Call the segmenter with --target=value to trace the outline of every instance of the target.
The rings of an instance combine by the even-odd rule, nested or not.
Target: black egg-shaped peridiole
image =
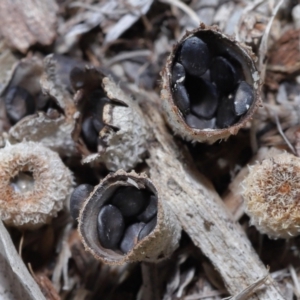
[[[218,102],[219,94],[217,88],[215,84],[201,78],[195,78],[190,78],[186,84],[188,93],[190,97],[190,101],[191,105],[190,109],[193,114],[201,118],[209,119],[213,118],[213,117],[216,112],[218,106]]]
[[[105,104],[109,103],[110,101],[107,97],[103,97],[97,98],[97,93],[92,95],[90,101],[92,101],[91,109],[92,115],[93,113],[94,118],[93,122],[95,127],[98,132],[104,127],[103,118],[103,111]],[[102,93],[103,95],[103,92],[101,92],[98,94]]]
[[[174,64],[172,71],[172,84],[175,85],[177,83],[183,83],[185,80],[186,73],[184,68],[183,65],[177,62],[177,63]]]
[[[97,133],[97,140],[98,138],[99,132],[103,129],[104,125],[104,123],[100,120],[101,119],[95,116],[93,116],[92,121],[93,126]]]
[[[6,94],[4,99],[7,115],[10,120],[14,124],[21,120],[22,118],[35,112],[35,101],[33,97],[27,90],[23,88],[18,86],[14,86],[14,87],[9,88]]]
[[[86,82],[85,76],[85,72],[81,69],[77,67],[74,67],[70,73],[70,80],[72,87],[76,90],[83,88]]]
[[[204,129],[213,129],[215,128],[216,120],[217,119],[213,118],[209,120],[202,118],[200,118],[192,114],[190,114],[186,116],[186,122],[191,128]]]
[[[200,76],[204,74],[210,66],[211,58],[207,45],[199,38],[194,36],[185,40],[182,45],[179,58],[180,61],[184,67],[186,72],[192,75],[196,76]]]
[[[126,229],[126,230],[121,242],[120,246],[120,250],[124,253],[128,253],[130,249],[131,251],[138,241],[138,237],[140,233],[140,231],[144,228],[145,224],[146,223],[136,223],[131,225]]]
[[[109,204],[110,205],[103,206],[100,211],[98,216],[98,220],[97,227],[100,244],[105,248],[112,249],[117,249],[124,232],[125,226],[124,219],[119,209],[114,206]]]
[[[240,82],[235,92],[234,97],[234,103],[233,101],[234,107],[234,111],[237,116],[240,116],[247,112],[254,100],[254,94],[253,89],[249,84],[244,81]]]
[[[101,120],[102,119],[103,111],[103,107],[104,109],[105,104],[109,103],[111,101],[106,97],[101,97],[101,98],[97,100],[96,105],[96,112],[97,116],[101,116]]]
[[[140,190],[134,187],[121,187],[115,192],[110,201],[111,204],[115,206],[120,210],[124,217],[129,217],[136,216],[142,212],[144,208],[148,205],[149,201],[149,197],[148,193],[144,190]]]
[[[215,82],[217,86],[222,92],[227,93],[232,92],[235,88],[237,84],[238,80],[238,76],[237,72],[234,67],[226,58],[220,56],[213,59],[212,64],[210,70],[211,81]]]
[[[138,239],[139,240],[141,240],[150,234],[154,229],[157,223],[157,217],[154,218],[148,223],[143,227],[139,234]]]
[[[146,223],[150,221],[157,213],[157,207],[158,203],[157,198],[155,195],[151,195],[150,200],[148,205],[141,214],[137,217],[141,222],[145,222]]]
[[[183,83],[176,83],[173,88],[173,93],[174,99],[176,104],[180,110],[184,115],[188,114],[190,111],[190,103],[189,96]]]
[[[96,151],[97,149],[98,140],[99,136],[99,131],[96,130],[94,123],[95,121],[93,116],[90,116],[85,119],[82,124],[82,134],[84,141],[89,149],[92,151]]]
[[[228,97],[223,97],[220,104],[218,108],[216,120],[216,125],[220,128],[227,128],[234,124],[238,119],[236,115],[233,110],[233,99],[234,101],[233,95],[229,95]]]
[[[75,220],[78,218],[80,209],[81,209],[83,203],[88,197],[93,190],[93,186],[88,184],[82,184],[76,187],[71,195],[70,200],[70,213],[73,219]]]
[[[104,91],[101,89],[100,88],[93,90],[90,94],[88,100],[88,104],[93,114],[101,118],[102,120],[103,108],[105,104],[110,102],[110,100],[106,97]]]

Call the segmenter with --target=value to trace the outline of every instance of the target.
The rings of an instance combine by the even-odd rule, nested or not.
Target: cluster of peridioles
[[[251,82],[247,82],[241,66],[238,60],[231,54],[222,49],[216,50],[213,39],[208,39],[205,35],[201,38],[195,35],[186,39],[178,50],[172,71],[172,91],[175,102],[185,117],[187,124],[191,127],[201,129],[220,129],[229,127],[238,121],[248,110],[252,104],[254,99],[254,94]]]

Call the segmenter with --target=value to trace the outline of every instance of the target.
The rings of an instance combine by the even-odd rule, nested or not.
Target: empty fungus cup
[[[0,150],[0,218],[8,225],[28,229],[35,229],[51,221],[64,206],[72,190],[73,180],[72,174],[69,170],[63,163],[57,153],[35,142],[24,142],[14,145],[9,144]]]
[[[300,158],[286,152],[281,154],[277,154],[265,159],[261,162],[249,167],[249,173],[242,183],[243,189],[243,195],[245,207],[245,212],[249,215],[251,224],[255,226],[261,233],[266,234],[271,238],[290,238],[300,234],[300,227],[299,223],[300,217],[299,197],[300,185],[299,175],[300,169]]]

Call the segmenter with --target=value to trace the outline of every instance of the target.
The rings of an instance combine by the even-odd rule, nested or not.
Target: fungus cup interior
[[[72,86],[75,91],[81,90],[82,98],[77,101],[77,105],[82,117],[81,120],[81,136],[89,151],[96,154],[99,145],[102,145],[102,141],[99,136],[99,132],[104,128],[103,115],[103,111],[105,104],[109,103],[110,101],[105,92],[101,84],[103,77],[104,76],[94,69],[82,69],[78,67],[74,67],[70,73],[70,79]]]
[[[255,98],[255,84],[253,75],[256,71],[253,61],[247,52],[233,41],[225,37],[220,33],[210,30],[202,30],[191,34],[175,47],[172,61],[171,70],[170,86],[173,98],[176,105],[180,111],[183,119],[189,127],[202,130],[215,130],[227,128],[241,122],[254,106]]]
[[[33,172],[23,169],[24,170],[20,170],[14,177],[10,179],[10,185],[16,193],[22,193],[29,192],[34,190],[34,186],[35,182],[34,181]]]
[[[108,262],[115,263],[122,262],[126,254],[119,249],[110,249],[103,247],[99,239],[98,224],[98,217],[100,212],[102,208],[110,203],[111,199],[118,190],[123,187],[132,187],[136,188],[138,185],[140,190],[145,190],[153,195],[157,198],[157,193],[154,187],[148,182],[141,184],[132,185],[128,182],[120,181],[116,181],[116,182],[99,186],[96,190],[85,202],[80,212],[79,221],[79,230],[82,237],[89,250],[91,251],[96,258],[104,260]],[[127,228],[130,225],[130,221],[126,224]],[[157,217],[155,216],[155,221]],[[155,225],[156,228],[156,221]]]
[[[42,93],[40,83],[40,79],[43,69],[41,64],[39,61],[31,60],[27,60],[22,62],[17,66],[11,79],[1,96],[3,100],[7,117],[11,125],[18,123],[22,119],[39,111],[43,111],[47,116],[53,119],[58,117],[64,114],[64,112],[56,102],[54,99]]]

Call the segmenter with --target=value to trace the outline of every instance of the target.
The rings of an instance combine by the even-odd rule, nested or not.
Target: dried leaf
[[[44,45],[48,45],[52,43],[56,35],[56,14],[58,10],[58,6],[54,0],[41,1],[25,0],[2,0],[0,3],[0,32],[4,37],[10,46],[24,53],[28,50],[29,47],[37,43]]]
[[[276,41],[270,50],[268,55],[269,59],[267,67],[266,86],[267,84],[270,88],[277,89],[280,81],[286,79],[287,75],[294,74],[298,73],[300,69],[300,53],[299,49],[300,37],[300,30],[296,30],[292,29],[284,33],[280,39]]]
[[[108,30],[107,35],[106,33],[105,43],[111,42],[115,40],[124,32],[134,24],[142,15],[146,14],[150,7],[153,1],[154,0],[142,0],[144,1],[138,0],[129,0],[127,5],[130,9],[127,14],[120,18],[118,22]]]

